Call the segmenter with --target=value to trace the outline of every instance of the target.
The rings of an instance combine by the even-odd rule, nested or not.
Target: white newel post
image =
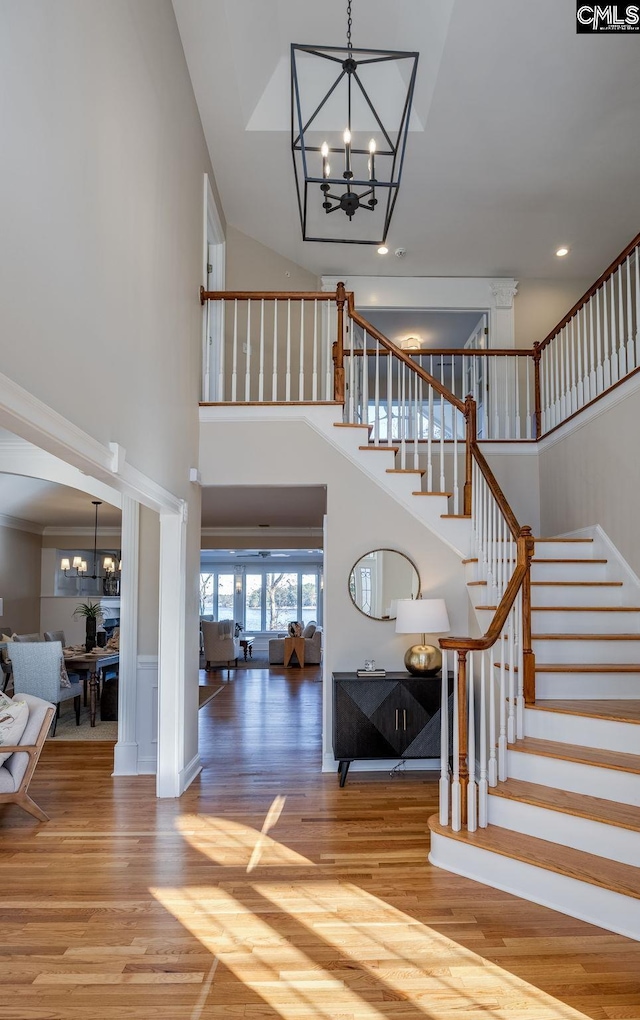
[[[135,499],[123,494],[122,499],[121,549],[122,557],[120,625],[120,649],[118,711],[118,739],[114,751],[114,775],[134,775],[138,773],[138,746],[136,730],[137,720],[137,660],[139,555],[140,505]]]
[[[184,641],[186,618],[186,503],[182,513],[160,513],[159,625],[158,704],[158,752],[156,782],[157,797],[180,797],[184,759],[185,647]]]

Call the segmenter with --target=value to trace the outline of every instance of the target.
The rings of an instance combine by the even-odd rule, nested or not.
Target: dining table
[[[104,672],[107,668],[111,667],[118,671],[119,663],[119,651],[97,648],[91,652],[79,651],[70,648],[63,650],[65,665],[67,669],[87,676],[89,697],[90,726],[95,727],[98,696],[101,681],[104,677]]]

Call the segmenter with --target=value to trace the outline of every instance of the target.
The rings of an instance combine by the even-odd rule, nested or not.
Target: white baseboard
[[[155,756],[140,756],[138,759],[138,775],[155,775],[157,771],[157,761]]]
[[[199,754],[197,752],[192,759],[179,773],[179,787],[181,795],[186,790],[201,771],[203,767]]]
[[[138,742],[117,742],[114,749],[114,770],[111,776],[129,776],[138,774]]]

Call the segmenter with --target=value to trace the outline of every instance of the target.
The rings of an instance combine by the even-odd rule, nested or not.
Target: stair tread
[[[640,633],[625,634],[596,634],[588,633],[537,634],[532,634],[532,640],[590,640],[602,641],[606,640],[613,641],[640,641]]]
[[[533,539],[537,543],[593,543],[595,539],[591,538],[536,538]]]
[[[533,556],[532,563],[542,563],[547,564],[551,563],[566,564],[586,563],[595,564],[606,564],[608,560],[600,558],[541,558]]]
[[[640,775],[640,756],[606,749],[588,747],[530,737],[525,737],[514,744],[508,745],[510,751],[532,754],[617,770]]]
[[[347,428],[352,428],[367,429],[370,433],[374,426],[362,423],[335,422],[333,422],[334,427]]]
[[[534,612],[611,612],[634,613],[640,612],[640,607],[630,606],[542,606],[532,605],[530,609]],[[477,606],[476,609],[488,609],[497,610],[497,605],[489,606]]]
[[[616,663],[612,664],[592,663],[565,663],[553,664],[536,662],[535,672],[580,673],[640,673],[640,665],[633,663]],[[494,663],[494,667],[499,668],[502,664],[498,661]],[[504,665],[507,672],[511,668],[508,663]],[[518,672],[517,665],[513,671]]]
[[[640,665],[633,663],[615,663],[611,664],[591,663],[577,663],[573,664],[563,663],[554,664],[548,663],[537,663],[535,668],[536,672],[548,672],[569,673],[573,672],[596,673],[640,673]]]
[[[487,581],[474,581],[472,582],[467,582],[467,586],[487,586]]]
[[[589,587],[593,586],[600,587],[623,587],[623,581],[531,581],[531,586],[576,587]]]
[[[435,833],[507,857],[593,885],[640,900],[640,869],[627,864],[623,864],[547,841],[492,825],[472,833],[462,830],[457,832],[441,825],[436,815],[429,819],[430,830]]]
[[[412,474],[425,475],[426,471],[418,469],[386,469],[386,473]]]
[[[640,807],[625,804],[610,800],[548,787],[518,779],[509,779],[488,790],[490,795],[531,804],[568,814],[640,832]]]
[[[439,496],[450,497],[454,494],[451,492],[419,491],[414,491],[411,495],[420,496]]]
[[[400,448],[396,446],[385,446],[365,445],[359,447],[359,450],[365,451],[382,452],[392,452],[396,455],[398,453]]]
[[[471,515],[469,514],[442,514],[439,516],[443,519],[458,519],[471,520]]]
[[[527,705],[528,709],[538,710],[625,722],[640,724],[640,700],[627,699],[545,699],[537,701],[532,705]]]

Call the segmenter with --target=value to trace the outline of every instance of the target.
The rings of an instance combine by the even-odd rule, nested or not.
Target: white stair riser
[[[605,719],[532,709],[526,709],[524,715],[525,736],[588,747],[615,750],[619,752],[634,754],[640,753],[640,725]]]
[[[532,606],[615,606],[625,604],[625,598],[631,603],[631,593],[625,592],[624,586],[602,587],[594,585],[581,586],[567,585],[558,586],[552,585],[533,585],[531,589]]]
[[[488,796],[488,822],[495,825],[626,864],[637,866],[640,859],[640,832],[549,809],[523,802],[496,796]]]
[[[532,613],[532,629],[534,633],[578,633],[582,634],[597,633],[609,633],[613,634],[630,633],[638,633],[640,640],[640,612],[610,611],[600,613],[596,611],[568,611],[558,610],[546,611],[533,608]]]
[[[589,559],[601,555],[597,550],[597,544],[594,542],[566,542],[559,541],[555,542],[536,542],[534,555],[541,558],[562,559],[574,558]]]
[[[443,869],[505,891],[634,939],[640,940],[640,901],[549,871],[432,833],[429,862]]]
[[[607,768],[509,750],[507,754],[507,773],[509,777],[574,792],[640,806],[640,775]]]
[[[559,562],[541,563],[533,560],[531,570],[531,580],[536,581],[602,581],[610,579],[606,576],[606,564],[583,562],[565,563]]]
[[[591,640],[587,637],[570,640],[543,640],[532,635],[532,647],[538,662],[545,663],[589,664],[602,663],[629,663],[640,662],[640,634],[637,640]]]
[[[536,673],[536,700],[586,700],[590,699],[603,700],[640,700],[640,673],[630,674],[619,674],[603,673],[599,674],[583,673]]]

